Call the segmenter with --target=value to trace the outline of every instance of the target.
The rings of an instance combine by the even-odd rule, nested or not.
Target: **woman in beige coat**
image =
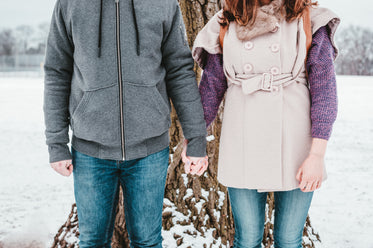
[[[207,127],[215,117],[220,103],[225,94],[225,100],[218,167],[218,181],[228,188],[235,224],[234,248],[261,247],[263,232],[265,208],[267,192],[275,191],[275,224],[274,229],[275,247],[295,248],[302,247],[302,232],[314,190],[318,189],[326,178],[324,163],[325,150],[337,112],[337,100],[333,62],[338,52],[333,40],[335,31],[339,23],[339,18],[331,11],[320,7],[308,0],[226,0],[224,9],[218,12],[206,25],[196,38],[192,52],[194,58],[204,70],[200,86]]]

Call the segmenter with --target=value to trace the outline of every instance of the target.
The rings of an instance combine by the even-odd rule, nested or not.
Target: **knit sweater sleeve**
[[[216,116],[221,102],[227,89],[227,83],[223,68],[223,63],[222,54],[212,54],[206,53],[206,61],[200,84],[199,85],[199,89],[201,96],[204,113],[204,117],[206,122],[206,128],[212,123]]]
[[[311,46],[306,64],[310,88],[311,102],[312,137],[328,140],[330,137],[332,130],[333,123],[335,122],[337,115],[337,99],[336,78],[334,66],[333,62],[335,57],[335,52],[329,36],[330,31],[327,26],[323,26],[314,33]]]

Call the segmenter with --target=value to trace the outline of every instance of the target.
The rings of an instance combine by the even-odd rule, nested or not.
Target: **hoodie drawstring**
[[[134,21],[135,28],[136,34],[136,50],[138,57],[140,54],[140,45],[139,32],[138,28],[136,12],[135,9],[134,0],[132,0],[132,10]]]
[[[134,2],[134,0],[131,0],[133,17],[134,21],[136,36],[136,52],[139,57],[140,54],[140,41],[138,25],[137,20],[136,12]],[[102,19],[103,13],[102,15],[103,9],[103,0],[100,0],[100,11],[99,22],[98,47],[98,57],[101,57],[101,53],[102,35]]]
[[[101,49],[102,33],[102,10],[103,0],[100,0],[100,12],[99,23],[99,27],[98,44],[98,57],[101,57]]]

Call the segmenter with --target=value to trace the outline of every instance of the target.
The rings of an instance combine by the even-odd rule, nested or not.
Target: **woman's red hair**
[[[255,21],[257,10],[261,5],[259,0],[225,0],[223,11],[223,17],[221,21],[222,25],[225,25],[232,21],[237,21],[238,24],[243,25],[251,24],[252,25]],[[317,5],[317,2],[313,2],[313,0],[284,0],[282,7],[285,11],[283,12],[286,13],[285,19],[289,22],[297,18],[301,17],[305,8],[310,5]]]

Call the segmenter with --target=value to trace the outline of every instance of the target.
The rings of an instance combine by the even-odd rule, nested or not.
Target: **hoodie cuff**
[[[197,136],[199,137],[195,137],[188,140],[188,142],[186,154],[187,156],[196,157],[205,157],[206,155],[206,143],[207,145],[206,137],[204,136]]]
[[[71,153],[67,144],[61,144],[57,143],[59,144],[51,144],[48,146],[49,158],[49,163],[57,162],[59,161],[68,160],[72,159]]]

